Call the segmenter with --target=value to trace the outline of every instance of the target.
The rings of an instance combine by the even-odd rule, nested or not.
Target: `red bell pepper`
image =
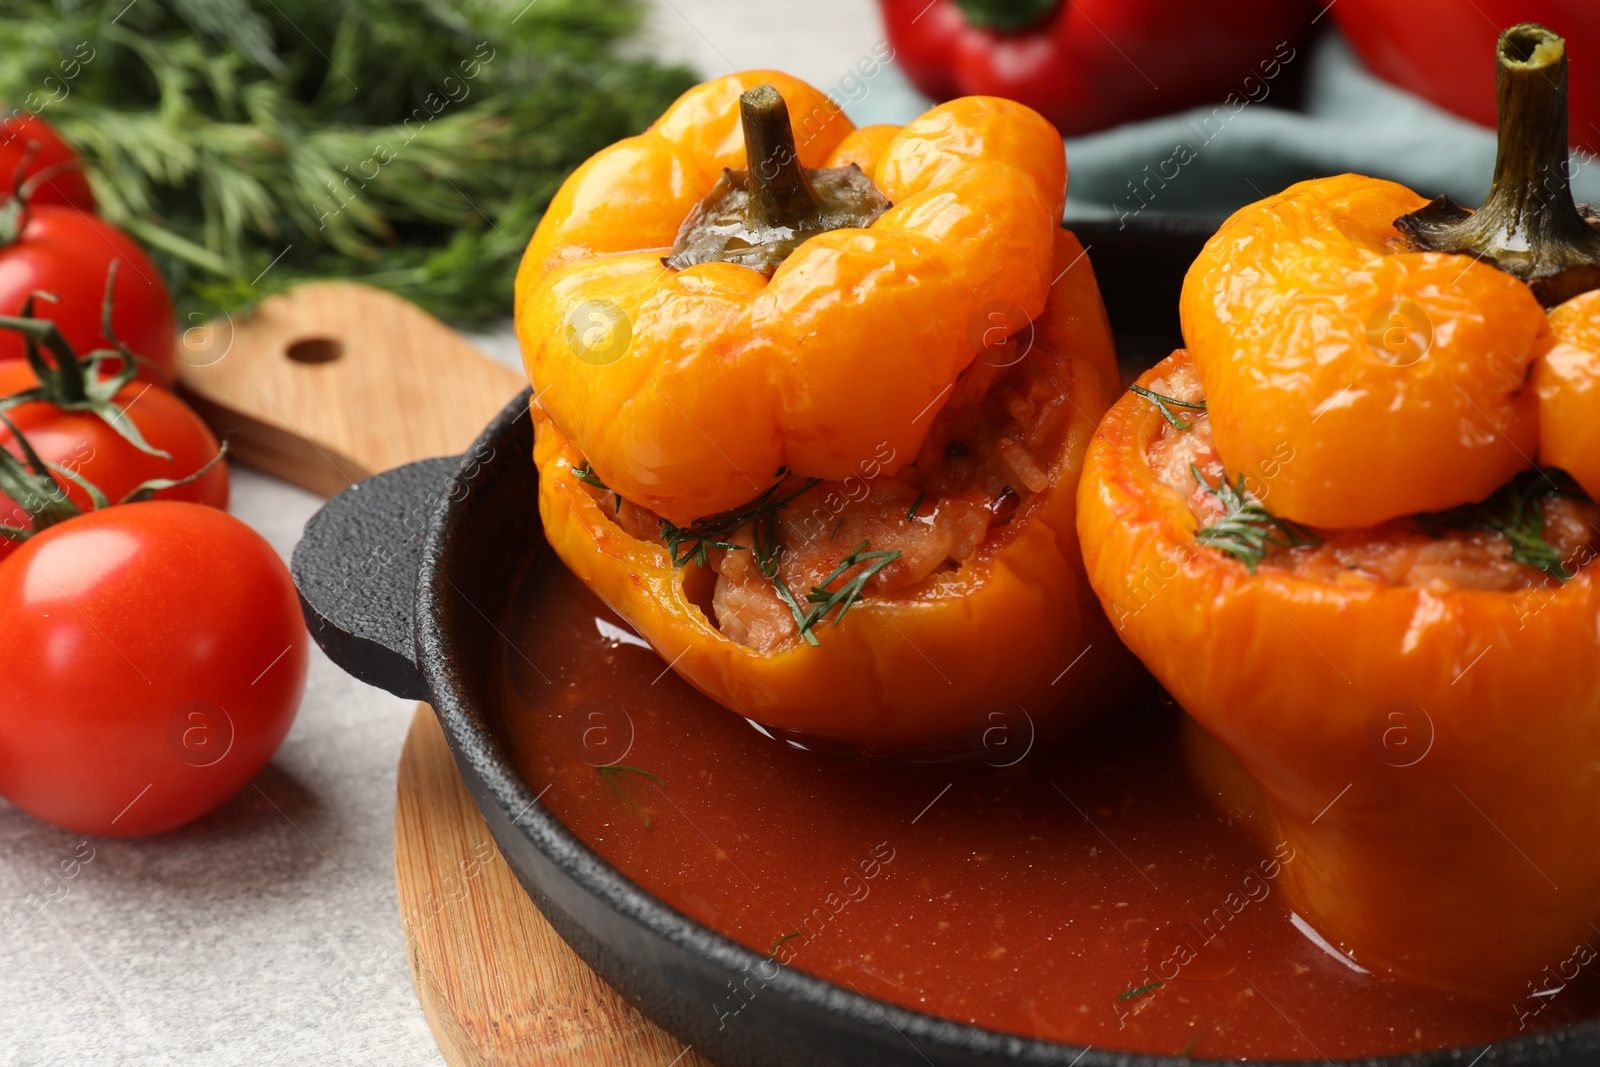
[[[941,100],[963,95],[1000,95],[1031,106],[1070,136],[1235,95],[1257,101],[1266,95],[1253,87],[1271,79],[1294,56],[1322,6],[1308,0],[960,0],[881,0],[888,39],[904,72],[923,93]]]
[[[1589,0],[1337,0],[1332,13],[1365,65],[1374,73],[1458,115],[1491,128],[1496,124],[1495,84],[1487,58],[1493,55],[1501,28],[1524,22],[1539,22],[1566,39],[1568,55],[1574,60],[1569,69],[1569,143],[1600,153],[1600,2]]]

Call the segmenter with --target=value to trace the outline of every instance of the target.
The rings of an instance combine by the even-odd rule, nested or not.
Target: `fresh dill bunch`
[[[531,232],[564,176],[596,150],[642,129],[696,79],[686,70],[619,56],[615,47],[639,22],[636,0],[138,0],[0,0],[0,99],[37,112],[82,154],[102,214],[149,246],[170,283],[186,326],[312,278],[347,278],[387,288],[456,323],[478,323],[510,313],[513,274]]]
[[[1415,520],[1429,536],[1438,539],[1443,528],[1482,530],[1502,534],[1510,544],[1507,559],[1537,569],[1560,582],[1570,581],[1576,574],[1566,563],[1559,550],[1544,539],[1544,502],[1551,498],[1590,499],[1565,471],[1552,469],[1522,471],[1484,501],[1439,512],[1419,514]]]
[[[1217,487],[1208,483],[1196,465],[1191,464],[1190,468],[1195,481],[1223,504],[1226,514],[1216,522],[1196,532],[1196,542],[1217,549],[1242,563],[1253,575],[1272,545],[1287,548],[1321,545],[1321,539],[1301,525],[1275,516],[1246,491],[1244,473],[1240,474],[1236,485],[1230,483],[1225,472]]]

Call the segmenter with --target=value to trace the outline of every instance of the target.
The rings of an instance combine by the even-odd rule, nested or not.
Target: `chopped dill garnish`
[[[728,540],[744,525],[752,526],[752,555],[762,574],[774,583],[777,593],[793,617],[803,639],[813,647],[819,644],[814,630],[819,622],[829,621],[837,628],[850,608],[859,600],[867,583],[902,554],[898,551],[867,552],[869,541],[863,540],[818,586],[814,586],[802,603],[792,592],[778,571],[783,548],[777,541],[776,516],[788,503],[821,484],[822,479],[812,478],[791,493],[780,497],[775,494],[788,472],[781,468],[777,473],[780,480],[742,507],[718,514],[683,528],[661,519],[661,536],[676,567],[693,560],[703,566],[707,565],[709,548],[732,550],[744,547]],[[853,569],[866,565],[836,590],[826,588]],[[845,521],[842,517],[834,530],[835,537]]]
[[[775,516],[770,513],[756,520],[752,528],[752,549],[754,558],[762,574],[773,582],[779,596],[791,613],[797,625],[804,635],[806,624],[806,614],[777,570],[783,547],[776,541]]]
[[[1219,485],[1213,486],[1207,482],[1196,465],[1190,464],[1195,482],[1220,500],[1226,510],[1225,516],[1215,523],[1196,532],[1197,542],[1219,550],[1242,563],[1252,575],[1266,556],[1270,546],[1289,547],[1321,545],[1321,539],[1299,524],[1276,517],[1247,493],[1244,473],[1239,474],[1237,485],[1230,484],[1225,472]]]
[[[807,606],[801,604],[778,572],[779,559],[783,550],[775,541],[770,516],[755,525],[752,545],[754,557],[762,573],[773,582],[779,597],[790,611],[802,638],[813,647],[820,645],[814,628],[831,613],[837,611],[831,622],[837,628],[849,609],[861,596],[868,581],[901,556],[899,551],[866,552],[869,541],[864,540],[817,586],[806,595]],[[869,564],[831,593],[826,587],[852,569],[863,564]]]
[[[1118,995],[1116,1000],[1125,1001],[1133,1000],[1150,993],[1163,986],[1163,982],[1157,979],[1144,986],[1132,989]]]
[[[907,516],[907,522],[915,521],[917,517],[917,513],[921,506],[926,495],[926,490],[920,492],[911,506]]]
[[[844,523],[845,519],[841,517],[835,526],[829,538],[830,543],[836,539],[837,535]]]
[[[802,936],[801,932],[795,931],[780,935],[774,942],[769,952],[769,959],[774,959],[779,948],[788,941]]]
[[[775,572],[769,576],[773,582],[781,599],[791,612],[802,635],[810,645],[815,647],[818,643],[814,635],[810,632],[807,614],[798,602],[784,580]]]
[[[634,774],[648,778],[659,784],[664,784],[664,779],[651,772],[633,766],[618,764],[609,764],[596,767],[596,770],[604,776],[619,776],[623,774]]]
[[[1553,498],[1567,498],[1588,502],[1589,498],[1564,470],[1551,469],[1523,471],[1485,500],[1478,503],[1415,516],[1419,525],[1431,538],[1440,539],[1442,528],[1469,529],[1500,533],[1511,545],[1507,559],[1536,569],[1561,582],[1569,581],[1577,575],[1564,561],[1559,550],[1544,539],[1544,501]]]
[[[649,814],[627,788],[627,780],[624,776],[630,774],[649,779],[658,785],[664,784],[664,779],[648,771],[627,765],[613,764],[599,766],[595,768],[609,788],[632,810],[639,815],[647,829],[652,825]]]
[[[594,473],[591,464],[586,461],[582,466],[571,468],[571,472],[580,482],[604,491],[611,491],[607,485]],[[613,492],[614,500],[614,510],[619,513],[622,500],[620,493]]]
[[[752,524],[752,552],[759,568],[766,577],[772,578],[776,575],[779,558],[784,548],[777,542],[774,516],[769,514],[760,517]]]
[[[1181,1050],[1175,1055],[1180,1058],[1189,1058],[1198,1043],[1198,1038],[1191,1038]]]
[[[834,628],[840,626],[845,615],[861,596],[867,583],[885,568],[902,556],[900,551],[866,551],[870,542],[864,539],[818,586],[814,586],[805,599],[814,606],[806,613],[801,629],[802,636],[812,645],[817,645],[817,640],[813,631],[818,622],[825,621],[830,613],[837,612],[831,621]],[[837,589],[830,592],[827,587],[851,570],[863,564],[868,564]]]
[[[779,480],[751,501],[739,507],[698,520],[687,527],[680,527],[664,519],[660,520],[660,537],[666,544],[674,566],[682,566],[692,559],[701,566],[707,565],[709,548],[731,550],[743,547],[730,542],[729,538],[741,528],[764,516],[773,514],[785,507],[788,503],[821,483],[821,479],[808,479],[801,487],[785,496],[777,498],[776,493],[787,473],[786,469],[780,468],[776,475]]]
[[[1135,384],[1130,386],[1130,391],[1153,402],[1167,422],[1180,431],[1190,430],[1194,424],[1180,419],[1171,410],[1172,406],[1201,411],[1208,410],[1204,399],[1197,402],[1185,402],[1172,397],[1154,392],[1139,385]]]

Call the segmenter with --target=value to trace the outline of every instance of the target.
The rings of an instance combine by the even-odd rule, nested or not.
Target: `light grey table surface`
[[[315,651],[304,701],[284,746],[251,786],[212,814],[179,831],[144,839],[89,841],[94,855],[56,898],[0,944],[0,1066],[138,1065],[430,1065],[443,1063],[409,982],[398,918],[392,844],[396,769],[413,705],[350,679]],[[709,77],[738,68],[777,66],[829,87],[880,37],[872,0],[653,0],[643,38],[633,46],[689,64]],[[62,861],[86,854],[81,837],[42,824],[0,800],[0,912],[24,905]],[[232,509],[287,557],[319,501],[314,495],[235,466]],[[476,339],[496,356],[515,362],[515,343],[506,329]],[[892,77],[872,88],[884,100]]]

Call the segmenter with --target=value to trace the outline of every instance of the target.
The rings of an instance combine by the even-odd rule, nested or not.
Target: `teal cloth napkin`
[[[1241,80],[1235,106],[1222,104],[1121,126],[1065,142],[1070,170],[1066,218],[1128,218],[1139,214],[1223,217],[1240,207],[1304,179],[1354,172],[1400,181],[1426,197],[1446,194],[1469,207],[1481,203],[1493,173],[1495,133],[1450,114],[1367,73],[1339,34],[1329,31],[1282,63],[1276,79]],[[891,66],[858,104],[845,106],[856,122],[907,122],[930,105]],[[1571,170],[1576,199],[1600,204],[1600,160],[1581,152],[1573,155]],[[1298,111],[1276,106],[1289,92],[1289,84],[1298,64],[1308,65]],[[1492,77],[1492,66],[1485,60],[1485,77]]]

